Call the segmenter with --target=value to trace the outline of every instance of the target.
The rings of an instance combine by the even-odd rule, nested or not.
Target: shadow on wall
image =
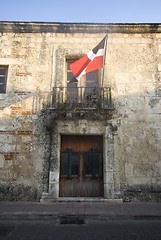
[[[6,112],[7,116],[8,115],[13,115],[17,113],[24,115],[22,114],[32,114],[37,113],[43,110],[46,106],[51,100],[51,92],[45,91],[43,92],[39,91],[35,91],[20,89],[14,89],[14,90],[9,92],[9,93],[4,94],[0,94],[0,111]]]

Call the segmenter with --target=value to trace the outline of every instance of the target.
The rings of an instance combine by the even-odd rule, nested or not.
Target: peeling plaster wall
[[[160,201],[161,195],[161,96],[161,32],[160,25],[140,24],[129,25],[123,24],[117,25],[63,24],[58,26],[46,24],[0,23],[0,65],[8,65],[8,71],[7,90],[6,94],[0,94],[0,200],[39,200],[43,192],[49,192],[58,198],[59,182],[59,138],[61,133],[70,133],[77,129],[77,134],[86,134],[83,130],[83,124],[88,133],[97,134],[101,131],[104,136],[104,156],[105,162],[104,171],[105,197],[116,198],[121,197],[125,200],[151,200]],[[65,86],[65,59],[72,56],[78,57],[83,55],[96,46],[109,29],[104,75],[104,86],[111,86],[115,109],[112,120],[106,120],[105,127],[100,120],[89,123],[79,121],[79,127],[75,127],[75,122],[69,121],[56,121],[46,113],[41,111],[43,107],[40,95],[44,95],[44,102],[48,92],[55,86]]]

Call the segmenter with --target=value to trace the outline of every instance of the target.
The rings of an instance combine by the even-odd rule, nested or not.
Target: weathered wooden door
[[[103,141],[102,136],[88,136],[63,135],[61,138],[60,176],[60,190],[59,197],[96,197],[103,196]]]

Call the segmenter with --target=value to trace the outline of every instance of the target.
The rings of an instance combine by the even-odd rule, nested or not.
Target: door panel
[[[73,152],[74,151],[83,152],[87,152],[91,150],[91,148],[96,148],[96,150],[102,152],[103,150],[103,136],[90,135],[62,135],[61,138],[61,151],[64,151],[69,148],[72,147]]]
[[[94,154],[91,152],[86,152],[88,153],[84,153],[84,159],[83,157],[84,165],[84,175],[87,176],[92,176],[93,179],[99,176],[100,177],[104,176],[103,175],[103,158],[102,153],[94,153]]]
[[[60,186],[60,192],[59,196],[62,197],[99,197],[103,196],[103,188],[102,179],[98,179],[94,181],[89,178],[84,179],[82,182],[77,178],[71,178],[73,179],[69,179],[66,181],[65,179],[61,179]]]
[[[73,153],[71,149],[69,150],[68,148],[67,152],[63,152],[61,153],[60,166],[60,174],[61,172],[60,177],[62,178],[64,177],[69,179],[73,177],[71,176],[79,176],[80,170],[80,153],[74,152]]]
[[[103,156],[102,152],[103,148],[103,141],[102,136],[62,136],[61,147],[60,171],[60,191],[59,195],[62,197],[94,197],[103,196]]]

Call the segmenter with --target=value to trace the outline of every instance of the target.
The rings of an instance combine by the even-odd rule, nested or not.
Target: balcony
[[[112,104],[111,88],[107,87],[97,87],[92,88],[86,87],[55,87],[52,92],[46,93],[40,93],[35,97],[33,105],[34,105],[34,109],[45,110],[49,110],[55,113],[56,118],[60,118],[65,116],[69,118],[72,117],[73,119],[73,114],[80,118],[87,118],[87,116],[91,116],[93,118],[100,118],[104,119],[104,115],[107,118],[111,117],[112,113],[114,109],[113,102]]]
[[[52,98],[52,105],[49,107],[55,108],[59,108],[64,107],[68,109],[75,107],[75,108],[79,107],[83,109],[103,108],[110,109],[111,109],[112,103],[111,93],[111,89],[106,87],[102,88],[98,88],[80,87],[62,88],[64,87],[57,87],[53,89]]]

